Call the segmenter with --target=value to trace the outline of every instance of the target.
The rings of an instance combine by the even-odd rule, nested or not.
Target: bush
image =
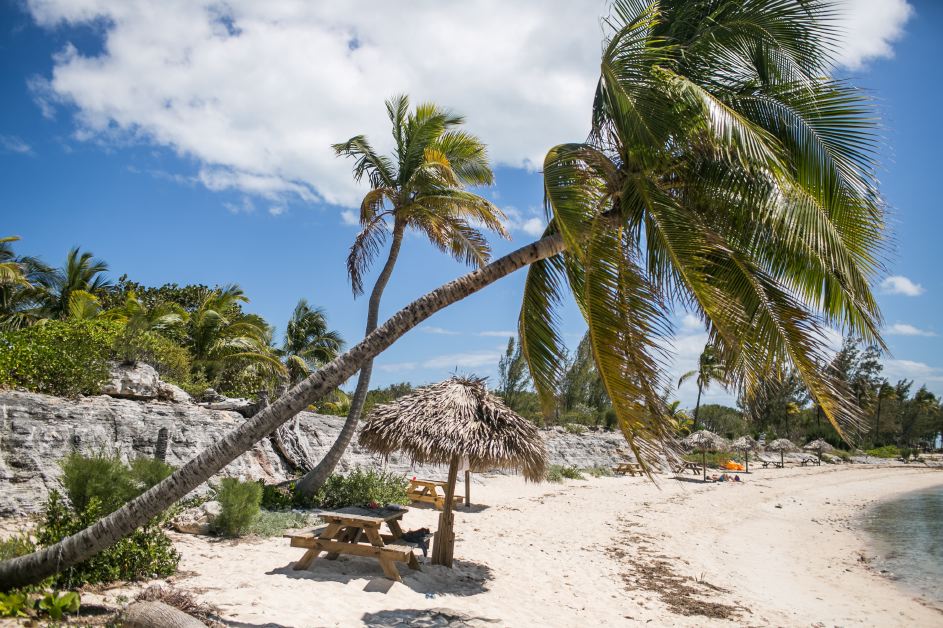
[[[587,432],[587,427],[584,425],[576,423],[567,423],[564,425],[564,429],[567,433],[579,435],[583,434]]]
[[[128,581],[169,576],[175,572],[180,559],[170,540],[161,529],[159,520],[152,520],[115,544],[84,562],[61,571],[52,577],[52,585],[61,588],[72,588],[86,584]],[[58,492],[53,489],[46,502],[42,522],[36,534],[39,545],[46,547],[54,544],[66,537],[80,531],[99,520],[106,513],[97,497],[91,497],[85,509],[80,511],[70,507]]]
[[[371,504],[408,504],[407,492],[408,482],[403,476],[371,469],[365,470],[358,467],[345,476],[337,474],[332,475],[311,501],[311,504],[325,508],[337,508],[349,506],[367,506]]]
[[[0,333],[0,387],[21,388],[34,392],[63,396],[73,396],[81,394],[98,394],[109,373],[108,363],[114,340],[120,330],[120,324],[102,321],[47,321],[43,324],[19,330]]]
[[[136,337],[134,349],[138,360],[153,366],[162,379],[183,387],[191,385],[191,357],[187,349],[160,335],[152,332],[146,332]],[[200,393],[207,387],[205,382],[200,382]]]
[[[263,480],[258,480],[262,489],[261,508],[271,511],[277,511],[286,510],[296,505],[296,497],[293,483],[285,486],[265,484]]]
[[[235,478],[223,478],[216,492],[216,498],[221,504],[221,513],[214,523],[216,531],[226,536],[235,537],[244,535],[259,514],[262,495],[262,488],[259,483],[252,481],[241,481]]]
[[[613,472],[611,468],[607,466],[596,465],[585,470],[588,474],[595,478],[604,477],[609,477],[613,475]]]
[[[18,535],[4,539],[0,539],[0,561],[25,555],[31,553],[35,550],[35,545],[27,534],[21,533]]]
[[[866,452],[869,456],[881,458],[891,459],[899,457],[901,453],[900,449],[894,445],[888,445],[881,447],[867,450]]]
[[[902,447],[899,449],[900,453],[900,458],[905,462],[909,460],[912,454],[917,453],[909,447]]]
[[[545,477],[546,482],[561,483],[565,479],[585,479],[580,470],[576,467],[570,467],[559,465],[550,465],[547,470]]]
[[[312,518],[317,519],[306,513],[295,511],[271,511],[263,509],[259,511],[256,517],[247,528],[246,533],[264,537],[280,536],[287,529],[301,528],[311,523]]]
[[[92,499],[97,499],[101,510],[106,514],[113,512],[131,499],[158,483],[173,472],[173,467],[159,460],[143,457],[132,460],[130,466],[126,465],[115,455],[98,454],[87,456],[74,452],[65,457],[60,463],[63,472],[62,481],[66,493],[73,507],[80,513],[87,508]]]

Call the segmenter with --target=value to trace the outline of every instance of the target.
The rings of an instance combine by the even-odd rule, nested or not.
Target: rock
[[[158,387],[158,397],[160,400],[178,403],[190,403],[192,400],[191,396],[181,388],[173,384],[161,381]]]
[[[212,525],[215,520],[222,512],[221,504],[217,501],[210,501],[200,505],[186,510],[175,517],[170,522],[173,528],[182,533],[207,535],[212,531]]]
[[[199,404],[168,402],[152,403],[106,396],[65,399],[46,395],[14,391],[0,391],[0,515],[25,514],[40,511],[50,490],[61,487],[59,460],[74,449],[82,453],[114,452],[126,460],[139,456],[154,457],[157,452],[160,432],[165,429],[167,463],[178,468],[246,420],[238,412],[207,408]],[[574,435],[561,430],[542,430],[551,464],[582,467],[610,466],[622,458],[615,450],[626,445],[619,433],[608,432]],[[222,470],[221,475],[278,483],[291,479],[295,470],[267,437]],[[346,418],[301,412],[291,426],[294,438],[309,451],[313,460],[322,460],[339,433]],[[446,467],[414,465],[408,457],[394,452],[386,462],[358,446],[356,437],[338,465],[338,472],[345,472],[357,466],[383,468],[394,473],[443,480],[448,472]]]
[[[256,402],[242,398],[230,398],[222,397],[223,400],[206,403],[202,403],[199,405],[211,410],[235,412],[245,417],[252,416],[257,405]]]
[[[159,388],[162,383],[156,370],[149,365],[142,362],[138,362],[133,364],[117,363],[112,364],[110,371],[110,380],[102,388],[101,393],[112,397],[145,400],[156,399],[159,395]]]

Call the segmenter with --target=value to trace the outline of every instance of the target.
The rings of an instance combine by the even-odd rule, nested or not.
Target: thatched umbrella
[[[823,439],[819,438],[808,443],[803,448],[804,450],[815,451],[817,455],[819,463],[821,464],[822,454],[834,451],[834,447]]]
[[[521,470],[527,480],[538,481],[543,479],[547,464],[547,454],[544,442],[534,424],[511,411],[501,400],[488,392],[483,379],[453,377],[445,381],[418,389],[388,404],[377,406],[368,417],[358,438],[361,445],[385,456],[395,451],[403,451],[417,464],[449,464],[449,471],[444,508],[440,517],[432,554],[432,563],[451,566],[454,543],[452,506],[459,464],[465,457],[471,469],[476,471],[500,468]]]
[[[784,453],[788,451],[795,451],[797,448],[795,444],[788,439],[782,438],[773,441],[766,445],[766,449],[770,451],[778,451],[781,455],[781,467],[784,467]]]
[[[689,448],[702,451],[702,458],[703,480],[706,483],[706,453],[708,450],[715,451],[726,450],[729,446],[728,442],[722,437],[708,430],[699,430],[689,435],[682,440],[682,444]]]
[[[746,472],[749,473],[749,456],[750,452],[759,450],[759,443],[747,434],[734,441],[731,445],[731,449],[742,452],[745,456]]]

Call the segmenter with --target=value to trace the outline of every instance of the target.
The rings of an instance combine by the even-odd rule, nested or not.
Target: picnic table
[[[676,469],[676,472],[682,474],[686,471],[691,471],[695,475],[702,473],[703,469],[698,463],[687,461],[682,461]]]
[[[401,576],[394,562],[406,563],[411,569],[419,570],[419,563],[413,552],[416,545],[402,540],[403,532],[399,522],[407,511],[403,509],[385,508],[376,510],[356,507],[347,507],[332,511],[313,511],[327,524],[308,532],[289,536],[292,547],[307,548],[306,552],[294,566],[295,570],[307,569],[321,552],[327,552],[325,559],[334,561],[341,553],[377,559],[385,575],[394,581],[401,582]],[[390,534],[381,533],[380,528],[384,524],[389,528]]]
[[[633,476],[637,475],[643,475],[643,471],[641,465],[635,462],[626,461],[617,463],[613,468],[614,473],[626,474],[627,473]]]
[[[409,485],[407,493],[408,498],[413,502],[432,503],[437,510],[443,510],[445,502],[447,482],[441,481],[418,479],[414,478],[409,481]],[[462,503],[464,498],[456,494],[453,498],[453,507],[457,507]]]
[[[808,464],[812,464],[817,466],[821,464],[821,460],[816,457],[811,456],[803,458],[800,462],[801,466],[804,466]]]

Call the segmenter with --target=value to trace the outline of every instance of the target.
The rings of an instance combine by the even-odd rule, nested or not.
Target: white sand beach
[[[173,538],[183,557],[179,573],[169,581],[217,607],[233,626],[391,626],[404,619],[417,621],[434,608],[446,616],[465,616],[466,624],[512,626],[739,625],[762,626],[943,626],[943,610],[917,599],[869,565],[870,547],[852,519],[876,500],[943,483],[943,471],[922,468],[845,465],[754,471],[741,483],[706,484],[662,478],[657,487],[645,479],[618,477],[535,485],[514,477],[494,476],[473,484],[474,509],[456,512],[455,570],[424,564],[420,573],[401,567],[403,584],[383,579],[378,564],[366,559],[317,560],[309,571],[294,571],[291,565],[304,553],[281,538],[229,541],[177,534]],[[436,511],[413,507],[403,521],[405,528],[435,527]],[[109,601],[134,593],[125,587],[104,592]]]

